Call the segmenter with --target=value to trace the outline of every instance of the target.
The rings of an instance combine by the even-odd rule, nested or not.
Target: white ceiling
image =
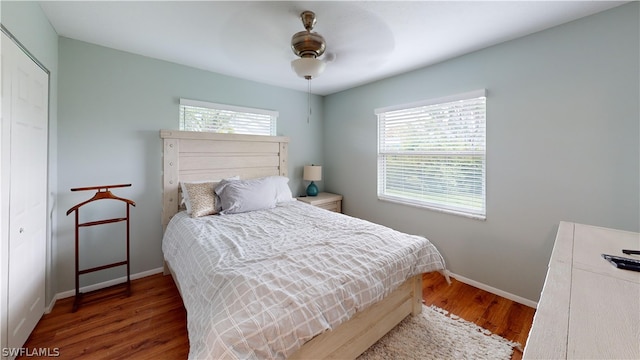
[[[311,81],[311,91],[316,94],[325,95],[432,64],[539,31],[621,5],[627,1],[320,1],[275,2],[271,1],[65,1],[42,1],[41,7],[59,35],[120,50],[259,82],[302,91],[307,91],[307,81],[296,76],[290,67],[290,61],[296,58],[290,47],[291,35],[304,29],[298,15],[304,10],[315,11],[317,18],[315,30],[326,38],[327,53],[335,56],[322,75]]]

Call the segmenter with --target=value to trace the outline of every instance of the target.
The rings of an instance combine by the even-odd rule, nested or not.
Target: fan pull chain
[[[308,109],[309,111],[307,117],[307,122],[309,125],[310,121],[310,118],[312,113],[311,110],[311,104],[310,91],[310,87],[311,79],[309,78],[307,79],[308,83]]]

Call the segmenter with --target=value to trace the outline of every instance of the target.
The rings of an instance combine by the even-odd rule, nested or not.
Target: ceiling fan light
[[[326,64],[322,61],[318,59],[314,58],[300,58],[292,61],[291,66],[298,76],[308,79],[314,78],[320,75],[324,70]]]

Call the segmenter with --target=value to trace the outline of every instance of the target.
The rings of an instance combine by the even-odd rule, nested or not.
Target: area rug
[[[428,307],[423,305],[422,315],[408,317],[359,357],[357,360],[417,359],[415,360],[438,359],[501,359],[510,360],[514,347],[522,347],[519,343],[512,342],[492,333],[485,329],[454,315],[449,314],[444,310],[434,306]]]

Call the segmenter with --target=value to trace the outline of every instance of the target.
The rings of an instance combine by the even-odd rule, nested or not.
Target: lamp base
[[[318,194],[318,189],[314,182],[312,181],[307,188],[306,191],[307,196],[317,196]]]

